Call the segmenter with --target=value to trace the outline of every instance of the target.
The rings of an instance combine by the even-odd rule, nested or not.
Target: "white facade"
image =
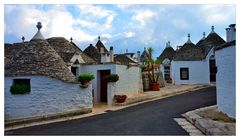
[[[90,84],[88,88],[80,88],[78,84],[66,83],[54,78],[52,78],[45,76],[26,76],[22,77],[5,77],[4,87],[5,93],[4,97],[5,101],[5,107],[4,105],[5,115],[5,120],[19,119],[22,118],[35,117],[54,114],[61,113],[66,111],[77,110],[84,108],[92,108],[93,104],[92,103],[92,87]],[[31,90],[30,94],[14,95],[10,92],[10,88],[14,79],[30,79]]]
[[[235,46],[231,46],[231,47],[224,48],[216,51],[216,64],[218,69],[217,72],[216,82],[217,88],[217,105],[219,110],[225,113],[230,116],[235,118],[236,116],[236,48]]]
[[[110,91],[114,91],[114,93],[110,93],[107,94],[108,98],[108,104],[111,105],[113,100],[108,97],[113,97],[113,95],[111,94],[123,94],[127,95],[132,94],[139,93],[143,92],[142,81],[141,75],[141,71],[139,67],[137,66],[129,66],[116,64],[112,63],[108,63],[108,64],[87,65],[82,65],[80,68],[80,73],[78,74],[90,73],[88,74],[93,74],[95,75],[95,79],[91,81],[93,86],[94,100],[94,102],[100,102],[100,71],[103,70],[110,70],[110,73],[113,74],[118,74],[119,78],[120,79],[116,82],[114,87],[115,89],[107,90]]]
[[[165,79],[165,75],[169,75],[171,79],[172,77],[172,72],[171,61],[167,58],[165,58],[160,66],[160,70],[163,75],[163,79]],[[169,67],[169,69],[166,68]]]
[[[210,83],[210,77],[209,62],[210,56],[214,54],[213,51],[213,49],[211,49],[205,59],[201,61],[175,61],[173,60],[171,64],[172,70],[172,76],[173,84],[179,85],[180,84],[205,84]],[[181,80],[180,77],[180,68],[188,68],[189,74],[189,79],[187,80]]]

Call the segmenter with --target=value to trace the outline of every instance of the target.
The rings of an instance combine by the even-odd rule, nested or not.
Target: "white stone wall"
[[[177,85],[182,84],[201,84],[210,83],[209,70],[209,61],[203,60],[205,61],[172,61],[172,77],[173,83]],[[189,68],[189,80],[180,80],[180,68]]]
[[[162,63],[160,66],[160,72],[162,73],[163,77],[164,80],[165,78],[165,77],[164,73],[165,75],[164,70],[164,65]]]
[[[218,109],[223,112],[234,118],[236,117],[236,47],[234,46],[230,47],[229,47],[219,50],[216,51],[216,56],[217,74],[216,78],[217,94],[217,101]]]
[[[171,64],[171,75],[173,82],[173,84],[179,85],[180,84],[206,84],[210,83],[210,75],[209,64],[209,60],[212,55],[214,55],[214,49],[212,48],[209,52],[205,59],[201,61],[175,61],[173,60]],[[180,80],[180,68],[185,68],[185,67],[187,68],[188,66],[189,70],[189,80]]]
[[[92,74],[96,77],[91,81],[93,89],[94,102],[99,102],[100,100],[100,76],[98,71],[103,70],[110,70],[111,75],[116,73],[116,66],[113,64],[99,64],[97,65],[82,65],[80,68],[80,73],[78,74],[86,74],[84,73]]]
[[[143,92],[142,81],[141,75],[141,71],[139,67],[135,66],[131,66],[129,67],[125,65],[111,64],[100,64],[98,65],[84,65],[80,67],[80,72],[83,73],[88,73],[93,74],[95,75],[95,79],[93,80],[92,81],[94,92],[94,100],[95,102],[99,102],[100,100],[100,87],[99,83],[100,77],[98,71],[101,70],[108,70],[112,71],[109,73],[114,74],[118,74],[119,76],[119,81],[116,82],[114,88],[116,88],[109,91],[114,91],[114,93],[108,93],[108,98],[109,104],[111,104],[111,100],[109,97],[113,95],[111,94],[126,94],[126,95]]]
[[[83,108],[92,108],[92,88],[91,84],[87,89],[80,88],[78,84],[65,83],[57,79],[44,76],[28,76],[24,77],[5,77],[5,81],[4,85],[5,93],[4,97],[5,101],[4,111],[6,120],[14,119],[31,117],[47,115],[68,111],[75,110]],[[30,79],[31,89],[31,93],[22,95],[15,95],[11,94],[10,89],[13,79],[17,78],[25,78]]]

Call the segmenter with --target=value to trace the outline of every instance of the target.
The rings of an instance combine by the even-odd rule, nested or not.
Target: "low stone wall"
[[[28,118],[53,115],[59,113],[67,112],[73,110],[80,110],[86,108],[92,108],[93,104],[92,103],[92,85],[90,84],[87,88],[83,88],[79,87],[79,84],[66,83],[54,78],[52,78],[45,76],[28,76],[24,77],[5,77],[5,93],[4,97],[5,103],[4,107],[5,117],[5,121],[13,120],[18,119]],[[10,88],[12,84],[13,79],[18,79],[16,78],[21,78],[30,79],[31,89],[31,94],[15,95],[10,92]]]

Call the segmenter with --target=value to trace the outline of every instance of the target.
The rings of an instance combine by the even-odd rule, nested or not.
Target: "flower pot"
[[[114,97],[117,103],[122,103],[126,100],[127,96],[125,95],[115,95]]]
[[[83,88],[87,88],[90,83],[90,80],[80,80],[80,87]]]
[[[158,83],[151,83],[150,85],[152,90],[155,91],[159,91],[160,89],[160,84]]]

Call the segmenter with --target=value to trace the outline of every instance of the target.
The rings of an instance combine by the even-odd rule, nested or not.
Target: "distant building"
[[[171,67],[171,63],[175,55],[176,51],[171,47],[170,42],[170,41],[166,43],[166,47],[165,48],[158,58],[158,61],[159,59],[161,63],[160,68],[161,72],[163,73],[163,77],[165,80],[172,79],[171,75],[172,71]]]
[[[229,116],[235,118],[236,118],[236,31],[235,24],[231,24],[230,26],[229,24],[229,28],[226,28],[226,38],[227,42],[217,47],[216,48],[215,56],[216,56],[217,75],[216,79],[217,93],[217,104],[219,111],[221,111],[225,113]]]
[[[144,49],[144,50],[140,56],[140,64],[144,65],[146,60],[150,59],[149,58],[149,56],[148,58],[149,54],[145,46]]]
[[[205,32],[202,39],[196,45],[192,42],[190,38],[190,34],[188,34],[188,39],[186,43],[177,50],[172,62],[172,75],[173,83],[176,84],[202,84],[206,83],[215,82],[216,80],[216,72],[215,57],[215,53],[214,49],[218,46],[225,43],[225,41],[214,31],[214,27],[212,25],[212,30],[205,39]]]

